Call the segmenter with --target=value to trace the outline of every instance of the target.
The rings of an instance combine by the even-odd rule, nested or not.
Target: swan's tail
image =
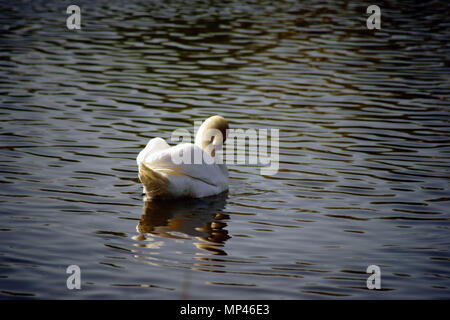
[[[145,164],[141,163],[139,165],[139,178],[142,183],[144,187],[145,192],[148,197],[153,198],[164,197],[167,193],[167,189],[169,181],[164,175],[149,168]]]

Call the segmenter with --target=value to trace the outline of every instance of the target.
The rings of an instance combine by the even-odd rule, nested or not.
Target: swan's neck
[[[221,117],[217,116],[213,116],[202,123],[196,135],[195,140],[195,144],[214,158],[216,150],[220,150],[221,149],[226,136],[226,130],[228,127],[226,120]]]
[[[205,121],[200,127],[197,132],[195,140],[195,144],[199,147],[204,151],[214,158],[213,145],[209,146],[212,142],[212,134],[213,134],[215,129],[213,129],[206,125]]]
[[[195,145],[196,145],[202,149],[204,149],[203,146],[203,139],[206,129],[206,128],[203,123],[198,130],[195,139]]]

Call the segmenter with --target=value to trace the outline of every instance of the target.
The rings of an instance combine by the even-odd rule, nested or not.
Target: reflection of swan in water
[[[194,243],[198,248],[214,252],[220,255],[227,254],[220,248],[230,237],[226,228],[227,224],[223,220],[229,219],[229,215],[222,213],[226,203],[227,193],[223,193],[215,196],[198,199],[189,199],[165,201],[153,200],[145,200],[142,216],[136,228],[140,235],[135,239],[140,240],[146,240],[145,234],[151,234],[167,238],[184,239],[194,237],[203,242],[199,243]]]

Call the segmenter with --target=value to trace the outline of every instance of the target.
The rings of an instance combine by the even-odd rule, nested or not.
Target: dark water
[[[0,11],[0,298],[175,299],[189,298],[282,299],[352,298],[381,299],[450,298],[450,125],[450,26],[448,1],[411,2],[377,1],[382,10],[381,31],[366,30],[367,4],[353,1],[127,1],[76,1],[82,12],[82,31],[68,31],[65,24],[68,1],[1,1]],[[229,194],[204,200],[154,204],[143,202],[135,158],[151,137],[169,138],[175,128],[193,129],[193,123],[214,114],[225,115],[233,128],[280,129],[280,170],[275,176],[261,176],[259,165],[231,165]],[[81,290],[66,289],[66,267],[75,264],[81,268]],[[368,290],[366,268],[373,263],[381,268],[381,290]]]

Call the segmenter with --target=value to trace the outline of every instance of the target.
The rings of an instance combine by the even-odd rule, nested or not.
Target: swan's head
[[[203,122],[198,131],[195,140],[195,144],[207,152],[214,158],[216,151],[221,149],[226,139],[227,130],[229,127],[227,121],[221,116],[216,115],[209,118]]]

